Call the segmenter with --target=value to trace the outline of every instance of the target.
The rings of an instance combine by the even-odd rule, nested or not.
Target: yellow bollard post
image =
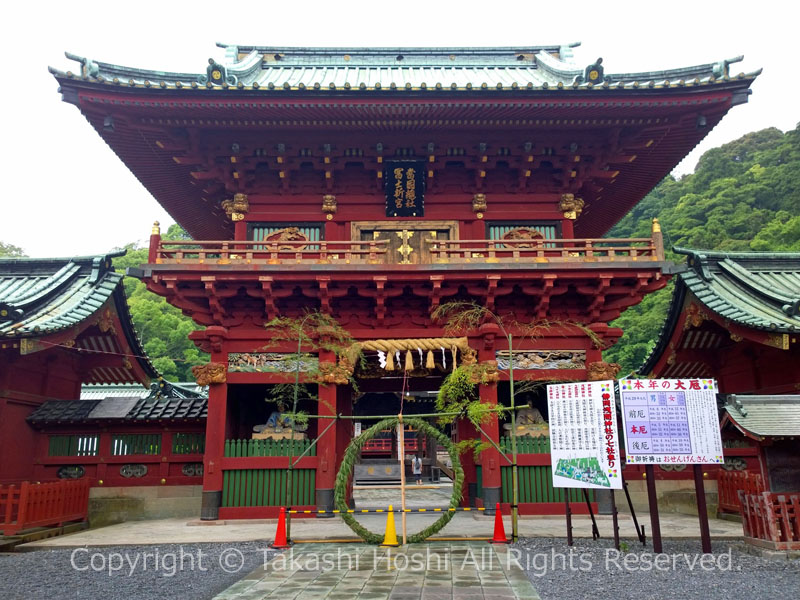
[[[395,526],[393,510],[393,506],[390,504],[388,511],[386,525],[386,529],[383,542],[382,542],[381,546],[399,546]]]

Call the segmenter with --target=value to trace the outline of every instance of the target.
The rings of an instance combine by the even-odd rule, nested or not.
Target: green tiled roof
[[[95,316],[102,307],[112,302],[124,330],[116,334],[124,339],[148,378],[154,378],[159,375],[146,356],[132,324],[122,284],[123,275],[114,271],[111,262],[112,257],[124,255],[124,251],[114,254],[86,257],[33,259],[29,258],[0,258],[0,339],[41,338],[74,327]],[[102,381],[131,381],[120,369],[101,369],[102,374],[95,373],[95,379]],[[81,342],[87,351],[109,351],[109,348],[96,347],[96,340],[91,338]]]
[[[75,76],[101,83],[159,88],[207,88],[282,90],[425,90],[472,90],[491,89],[514,90],[558,88],[570,86],[580,89],[606,88],[619,89],[636,89],[640,87],[667,87],[671,85],[703,85],[728,79],[730,64],[740,61],[742,57],[677,69],[631,73],[605,73],[602,66],[594,80],[586,76],[589,66],[573,63],[572,48],[579,44],[565,45],[480,48],[312,48],[218,45],[226,50],[222,63],[197,61],[204,71],[193,73],[166,72],[125,67],[97,61],[67,53],[67,57],[81,63],[78,75],[50,68],[56,76]],[[738,77],[753,78],[756,72]]]
[[[676,277],[675,289],[667,318],[652,352],[637,372],[644,374],[650,373],[666,349],[683,309],[686,295],[691,293],[706,309],[733,323],[749,328],[777,333],[792,333],[800,331],[800,253],[777,253],[749,252],[729,253],[687,249],[675,247],[674,252],[687,256],[687,269]]]
[[[95,313],[112,295],[122,280],[122,274],[115,273],[111,265],[111,257],[116,255],[56,259],[0,258],[0,337],[11,337],[16,338],[38,336],[72,327]]]
[[[787,437],[800,436],[800,395],[777,395],[773,396],[747,395],[729,395],[728,403],[724,408],[727,415],[737,426],[746,432],[759,438],[774,437]]]
[[[726,253],[698,251],[674,247],[676,253],[687,255],[689,270],[680,275],[680,280],[705,307],[722,317],[747,327],[781,333],[800,332],[800,253]]]

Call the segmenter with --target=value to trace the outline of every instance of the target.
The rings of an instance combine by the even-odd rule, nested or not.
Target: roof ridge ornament
[[[206,70],[206,74],[198,76],[198,83],[207,85],[210,84],[214,86],[222,86],[225,84],[233,86],[237,85],[239,79],[235,75],[229,74],[226,66],[216,62],[212,57],[207,60],[209,64]]]
[[[596,61],[585,68],[583,75],[579,75],[574,78],[573,85],[578,84],[587,83],[595,85],[604,83],[605,82],[610,82],[613,80],[608,76],[604,76],[604,68],[602,65],[603,60],[600,56]]]

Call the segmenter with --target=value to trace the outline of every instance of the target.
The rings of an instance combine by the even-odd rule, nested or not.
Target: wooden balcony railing
[[[556,262],[645,261],[657,261],[664,260],[663,249],[657,239],[645,238],[604,238],[600,239],[551,239],[529,240],[424,240],[430,247],[430,252],[436,263],[460,263],[477,262],[496,263],[539,262],[545,263]]]
[[[150,261],[160,264],[388,264],[389,240],[359,241],[184,241],[167,241],[155,236],[151,241]],[[651,238],[504,240],[423,240],[426,245],[423,255],[434,263],[564,263],[583,262],[664,261],[664,254],[660,234]]]
[[[335,263],[344,264],[381,264],[387,251],[388,240],[362,241],[256,241],[167,241],[159,239],[156,255],[156,263],[201,264],[247,264],[251,263],[270,264],[298,263],[303,264]]]

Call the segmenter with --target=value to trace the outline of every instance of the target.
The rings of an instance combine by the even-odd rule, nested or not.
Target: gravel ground
[[[151,599],[210,599],[262,564],[265,559],[266,542],[237,542],[226,544],[194,544],[147,546],[128,546],[46,550],[30,552],[0,554],[0,582],[3,598],[31,600],[51,598],[121,599],[128,600]],[[267,561],[275,552],[266,550]]]
[[[699,540],[663,541],[663,551],[668,558],[656,559],[649,541],[645,548],[636,540],[626,540],[628,551],[617,554],[610,539],[596,540],[576,539],[571,554],[565,539],[528,538],[514,545],[521,553],[520,562],[543,600],[584,600],[591,597],[619,600],[664,600],[702,598],[706,600],[789,599],[800,599],[800,560],[768,559],[748,554],[740,542],[721,542],[712,544],[713,555],[705,556],[704,563]]]

